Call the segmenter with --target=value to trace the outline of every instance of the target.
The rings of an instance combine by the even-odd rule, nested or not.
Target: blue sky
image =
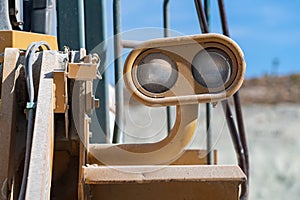
[[[300,73],[300,63],[298,59],[300,55],[300,1],[296,0],[285,1],[279,0],[245,0],[241,1],[235,0],[225,0],[227,15],[231,37],[240,45],[244,52],[247,65],[246,78],[255,77],[273,73],[272,64],[276,58],[279,62],[277,73],[281,75],[293,73]],[[153,27],[161,28],[163,26],[162,11],[162,6],[163,0],[121,0],[122,31],[127,31],[138,28]],[[170,0],[170,28],[185,35],[197,34],[201,33],[194,5],[194,0]],[[217,0],[211,0],[211,32],[221,33],[221,27],[218,10]],[[107,36],[112,37],[112,0],[106,0],[107,14]],[[154,37],[162,37],[162,35],[158,34]],[[150,38],[144,35],[146,40]]]

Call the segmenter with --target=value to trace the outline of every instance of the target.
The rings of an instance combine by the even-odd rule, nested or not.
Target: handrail
[[[242,157],[242,161],[240,161],[243,166],[241,167],[245,174],[246,174],[247,178],[246,182],[242,184],[242,189],[240,197],[243,200],[244,200],[248,199],[249,187],[249,160],[248,149],[247,145],[246,136],[243,119],[242,110],[240,100],[239,92],[237,91],[233,96],[236,113],[237,123],[239,135],[239,142],[242,143],[237,145],[241,145],[240,149]],[[229,30],[227,21],[225,8],[224,1],[222,0],[218,0],[219,10],[221,19],[223,34],[229,37]],[[227,101],[228,107],[229,105]]]
[[[123,119],[124,108],[123,103],[123,85],[121,81],[123,76],[122,61],[121,52],[122,54],[121,33],[121,29],[120,4],[120,0],[113,0],[113,23],[114,31],[113,29],[114,35],[114,57],[115,79],[115,94],[116,92],[115,99],[116,108],[115,121],[113,135],[113,143],[118,143],[122,142]]]
[[[249,163],[248,152],[243,121],[242,116],[241,108],[238,91],[234,96],[236,111],[238,125],[238,129],[236,128],[236,124],[233,117],[229,102],[226,100],[222,101],[223,112],[224,111],[231,136],[239,165],[247,177],[247,181],[242,184],[241,190],[240,199],[244,200],[248,199],[249,181]],[[203,33],[207,33],[209,32],[207,20],[200,0],[195,0],[195,7],[196,7],[200,25]],[[224,35],[229,36],[229,32],[226,17],[225,9],[223,0],[218,0],[223,32]]]

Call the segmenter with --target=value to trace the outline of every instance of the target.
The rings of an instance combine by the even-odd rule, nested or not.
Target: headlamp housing
[[[239,89],[243,82],[246,65],[242,51],[238,45],[228,37],[218,34],[202,34],[198,35],[169,38],[158,39],[145,42],[130,52],[125,62],[124,71],[124,80],[128,89],[138,100],[147,105],[152,106],[166,106],[182,104],[193,104],[211,102],[222,100],[232,95]]]

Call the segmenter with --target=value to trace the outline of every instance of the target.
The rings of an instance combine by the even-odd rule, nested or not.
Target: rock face
[[[240,92],[243,104],[260,103],[267,104],[290,103],[300,103],[300,74],[293,74],[293,75],[277,77],[279,76],[266,76],[258,78],[251,79],[249,80],[245,80]]]

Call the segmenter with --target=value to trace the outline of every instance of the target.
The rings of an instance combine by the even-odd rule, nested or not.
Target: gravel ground
[[[250,199],[268,199],[278,200],[287,199],[299,199],[300,195],[300,186],[298,182],[300,179],[300,158],[298,154],[300,151],[300,136],[298,135],[300,130],[300,105],[278,104],[280,105],[249,105],[243,108],[249,148],[250,162]],[[222,131],[221,138],[217,141],[216,147],[219,151],[219,160],[220,164],[228,164],[236,162],[227,126]]]
[[[299,135],[300,125],[299,121],[300,117],[300,105],[294,104],[262,105],[259,104],[255,105],[248,105],[243,107],[250,157],[250,200],[265,199],[281,200],[284,199],[299,199],[300,195],[300,185],[297,183],[300,178],[300,156],[297,155],[300,150],[300,137]],[[148,108],[136,105],[127,109],[125,124],[126,134],[125,138],[127,142],[157,141],[163,138],[166,134],[166,130],[165,109],[159,108]],[[232,144],[221,106],[217,105],[213,110],[213,142],[214,146],[218,151],[218,158],[219,164],[236,164],[236,159]],[[200,116],[196,136],[193,143],[189,148],[205,148],[204,119],[204,106],[200,106]]]

